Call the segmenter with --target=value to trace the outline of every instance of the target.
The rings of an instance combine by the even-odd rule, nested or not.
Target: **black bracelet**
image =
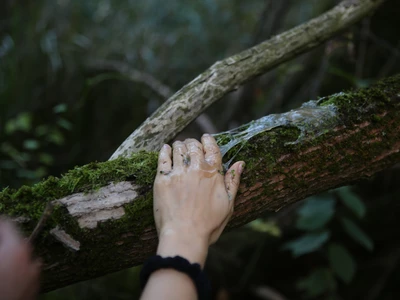
[[[142,288],[143,289],[152,273],[160,269],[166,269],[171,268],[184,273],[188,275],[193,281],[196,287],[199,299],[202,300],[209,299],[210,293],[210,284],[205,274],[198,263],[191,264],[188,260],[184,258],[179,256],[171,257],[163,257],[156,255],[147,259],[143,265],[140,275],[140,279]]]

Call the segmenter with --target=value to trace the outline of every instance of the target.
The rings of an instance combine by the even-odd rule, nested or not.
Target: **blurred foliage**
[[[32,184],[49,175],[58,175],[75,166],[98,160],[106,160],[124,139],[165,100],[143,80],[126,75],[121,66],[144,77],[150,75],[176,91],[216,61],[238,52],[322,13],[339,1],[331,0],[249,0],[197,0],[193,1],[129,0],[123,1],[95,0],[2,0],[0,4],[0,187],[18,187],[23,184]],[[309,198],[280,212],[267,214],[244,227],[226,234],[210,251],[206,269],[211,278],[216,299],[273,299],[264,292],[273,290],[288,299],[398,299],[400,294],[397,282],[400,278],[400,255],[398,209],[400,172],[398,168],[383,172],[370,181],[362,181],[354,188],[343,188]],[[398,34],[400,9],[400,1],[388,1],[377,12],[334,39],[254,80],[209,108],[206,112],[216,130],[223,131],[271,113],[279,113],[298,106],[305,101],[351,88],[365,87],[400,70],[400,42]],[[81,283],[41,296],[41,299],[131,299],[139,296],[137,267],[94,280]],[[178,138],[199,137],[204,131],[199,125],[191,124]]]
[[[336,241],[337,237],[343,231],[347,233],[356,243],[360,244],[370,251],[373,251],[373,244],[371,240],[356,223],[357,219],[363,218],[365,215],[366,208],[363,202],[353,193],[346,187],[345,187],[317,197],[312,197],[307,200],[296,210],[297,218],[295,226],[298,230],[304,231],[304,233],[299,235],[296,239],[288,242],[284,245],[284,249],[290,250],[294,258],[307,254],[318,252],[318,254],[327,258],[326,266],[316,268],[306,277],[300,279],[297,283],[298,289],[302,290],[308,298],[314,298],[323,295],[328,298],[334,298],[337,292],[337,284],[335,276],[347,284],[351,283],[356,272],[357,264],[353,256],[340,241]],[[342,222],[343,227],[339,229],[335,226],[337,222]],[[320,284],[316,283],[315,280],[324,280]],[[339,207],[342,203],[346,207]],[[337,197],[340,202],[338,204]]]
[[[30,112],[23,111],[14,117],[7,120],[4,126],[3,139],[0,149],[0,166],[1,170],[0,175],[0,182],[5,183],[11,178],[19,182],[28,184],[34,182],[47,175],[49,166],[54,165],[54,154],[48,150],[54,149],[55,151],[66,144],[66,140],[65,136],[67,131],[71,130],[72,125],[68,120],[63,117],[67,109],[67,104],[59,104],[53,107],[52,113],[47,120],[41,120],[35,116]]]

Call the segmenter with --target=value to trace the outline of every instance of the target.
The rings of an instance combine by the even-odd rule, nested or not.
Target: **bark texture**
[[[232,228],[242,225],[256,218],[266,211],[276,211],[307,196],[369,176],[400,161],[400,74],[379,83],[373,88],[350,93],[339,93],[308,104],[297,110],[263,119],[244,126],[238,131],[223,133],[216,136],[222,148],[240,136],[246,136],[250,129],[263,127],[256,134],[233,145],[225,155],[225,159],[243,160],[247,163],[236,202],[234,215],[228,226]],[[48,202],[53,203],[54,208],[34,242],[36,252],[44,262],[42,282],[43,291],[53,290],[79,281],[86,280],[142,263],[145,258],[155,251],[157,240],[152,211],[152,184],[155,173],[157,155],[153,152],[140,152],[128,159],[122,158],[103,163],[94,163],[74,169],[60,178],[50,178],[33,187],[23,187],[17,191],[4,190],[0,194],[0,214],[6,214],[14,218],[28,234],[32,231]],[[271,118],[275,125],[270,126]]]
[[[159,150],[162,144],[168,142],[213,103],[231,91],[236,89],[245,82],[256,76],[262,74],[280,64],[319,45],[356,22],[382,4],[383,0],[345,0],[326,13],[308,22],[276,36],[266,41],[229,58],[217,62],[207,70],[181,89],[167,101],[135,131],[129,136],[109,159],[114,159],[120,156],[128,157],[131,153],[141,150],[154,151]]]

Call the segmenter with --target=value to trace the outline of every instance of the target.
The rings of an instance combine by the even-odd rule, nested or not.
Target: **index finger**
[[[162,174],[166,175],[171,172],[172,168],[171,149],[171,147],[165,143],[159,153],[157,175]]]
[[[219,146],[217,145],[216,140],[212,136],[208,134],[204,134],[201,139],[203,146],[203,147],[205,154],[205,159],[211,166],[218,167],[222,164],[222,158]]]
[[[4,246],[9,246],[18,247],[19,244],[23,242],[23,239],[19,232],[16,228],[14,224],[13,224],[8,220],[4,218],[0,218],[0,252],[1,252]]]

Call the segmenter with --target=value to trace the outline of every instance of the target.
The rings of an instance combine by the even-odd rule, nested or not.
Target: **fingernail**
[[[242,174],[245,166],[246,164],[245,163],[241,163],[239,167],[239,173]]]
[[[163,147],[165,149],[169,148],[168,147],[168,144],[164,144]]]

